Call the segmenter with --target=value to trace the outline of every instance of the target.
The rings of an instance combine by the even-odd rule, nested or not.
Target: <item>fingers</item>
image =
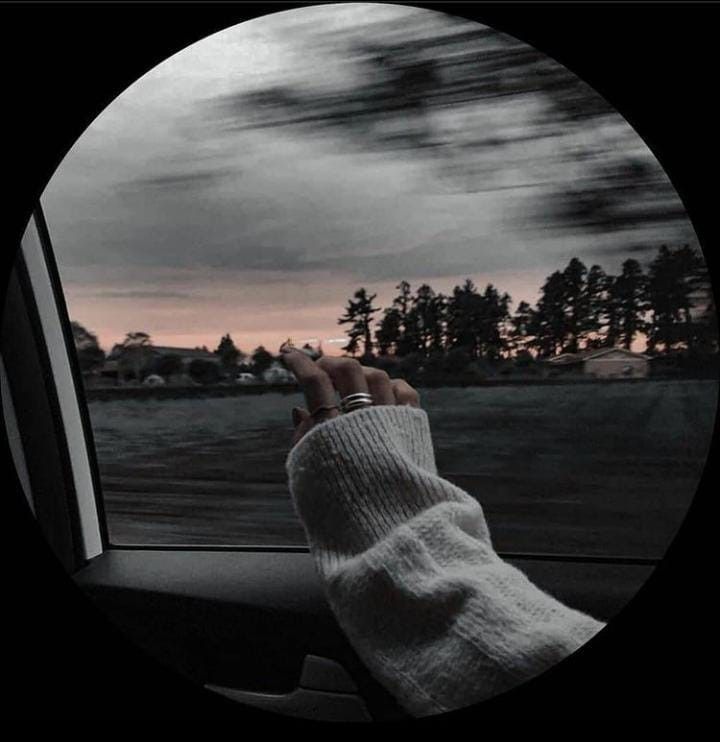
[[[292,445],[294,446],[305,434],[314,425],[314,421],[308,410],[297,407],[292,408],[292,417],[295,428],[292,439]]]
[[[324,356],[314,363],[326,373],[332,381],[341,399],[350,394],[361,392],[369,393],[368,384],[366,380],[363,368],[357,360],[350,358]]]
[[[400,379],[393,379],[391,383],[395,399],[395,404],[400,405],[409,405],[415,407],[420,407],[420,400],[418,392],[404,380]]]
[[[293,408],[293,419],[295,430],[293,440],[294,444],[316,423],[336,417],[341,413],[337,408],[336,391],[342,398],[354,393],[365,392],[370,394],[375,405],[408,405],[419,408],[420,400],[417,391],[405,381],[400,379],[391,380],[387,373],[379,369],[362,366],[356,359],[341,357],[323,357],[315,361],[304,353],[285,345],[281,348],[282,360],[295,376],[305,396],[308,409]]]
[[[304,394],[308,409],[316,422],[334,417],[340,413],[337,409],[324,409],[314,412],[320,408],[333,408],[336,404],[336,396],[332,380],[319,365],[302,352],[295,350],[289,350],[282,353],[282,359],[286,366],[295,376]]]
[[[368,388],[369,392],[372,396],[375,405],[392,405],[396,404],[395,396],[390,378],[386,372],[372,367],[361,366]]]

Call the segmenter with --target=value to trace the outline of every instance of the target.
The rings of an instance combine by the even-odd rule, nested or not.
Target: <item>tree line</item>
[[[166,378],[186,373],[195,381],[201,383],[215,383],[240,371],[246,371],[260,376],[271,367],[276,357],[261,345],[248,354],[238,348],[229,333],[224,334],[212,354],[217,357],[217,362],[202,358],[195,358],[185,365],[179,353],[158,353],[150,335],[145,332],[128,332],[122,342],[115,344],[108,355],[100,346],[97,336],[77,321],[71,321],[71,327],[80,370],[85,373],[101,368],[108,359],[118,360],[120,367],[117,374],[140,380],[153,373]],[[211,353],[206,346],[194,348]]]
[[[702,256],[688,244],[674,249],[663,245],[645,268],[632,257],[623,262],[619,275],[610,275],[597,263],[588,268],[579,258],[572,258],[564,269],[555,271],[545,279],[535,307],[522,300],[511,314],[512,298],[489,283],[481,292],[469,278],[446,296],[424,283],[413,292],[410,284],[403,280],[397,286],[398,294],[386,309],[374,305],[377,296],[360,287],[353,295],[337,323],[350,325],[346,331],[349,340],[342,350],[365,359],[415,356],[419,358],[460,354],[470,360],[496,361],[525,355],[542,360],[559,354],[599,348],[619,346],[630,349],[636,341],[644,339],[647,354],[667,354],[678,351],[711,354],[718,352],[715,306],[708,271]]]
[[[387,367],[395,375],[414,377],[420,367],[439,376],[461,374],[469,365],[513,360],[520,364],[584,350],[620,346],[628,349],[644,340],[645,352],[652,355],[717,356],[718,332],[714,300],[707,267],[701,255],[688,245],[672,249],[664,244],[645,267],[632,257],[624,261],[618,275],[609,274],[597,263],[588,267],[577,257],[545,279],[534,307],[522,300],[511,313],[512,298],[489,283],[482,291],[469,278],[446,296],[424,282],[414,292],[409,281],[401,281],[391,305],[384,308],[375,305],[376,296],[363,287],[355,292],[337,323],[348,325],[345,352],[367,364]],[[249,354],[239,349],[228,332],[222,336],[213,352],[218,362],[198,357],[185,366],[177,353],[158,354],[146,332],[131,332],[106,355],[92,332],[73,320],[72,329],[81,370],[86,373],[102,366],[107,358],[118,359],[125,375],[140,380],[152,372],[166,378],[185,373],[201,383],[213,383],[244,370],[261,377],[277,358],[261,345]]]

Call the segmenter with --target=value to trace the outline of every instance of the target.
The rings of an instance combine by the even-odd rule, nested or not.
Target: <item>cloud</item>
[[[105,299],[176,299],[189,299],[189,292],[173,291],[158,289],[150,290],[132,289],[130,290],[101,290],[86,292],[78,292],[78,296],[89,297],[93,297]],[[200,295],[192,294],[193,299],[203,298]]]
[[[328,28],[358,32],[358,23],[423,13],[430,32],[438,14],[398,5],[324,5],[269,16],[210,36],[167,60],[131,86],[92,124],[60,166],[42,198],[64,283],[91,326],[101,316],[105,334],[118,334],[131,325],[154,322],[153,332],[209,332],[217,323],[231,327],[237,316],[256,332],[300,319],[297,307],[315,323],[328,306],[341,306],[357,285],[391,285],[401,279],[449,286],[454,277],[493,274],[522,298],[543,277],[576,255],[589,265],[593,257],[614,272],[626,256],[650,254],[668,233],[558,234],[542,226],[546,205],[536,188],[518,189],[517,183],[575,180],[562,157],[572,147],[584,148],[615,140],[615,129],[584,129],[574,140],[570,134],[506,146],[484,146],[480,166],[495,173],[480,193],[463,192],[463,183],[444,175],[431,156],[360,152],[341,128],[303,131],[292,127],[237,132],[225,125],[245,113],[234,107],[244,94],[268,85],[337,87],[358,73],[331,36],[321,39]],[[466,125],[472,136],[489,138],[495,130],[518,129],[539,112],[526,101],[512,106],[496,98],[468,122],[453,109],[433,112],[433,124],[452,133]],[[446,154],[454,164],[464,164],[465,149]],[[627,146],[645,147],[630,131]],[[272,314],[278,307],[288,318]],[[338,333],[332,321],[328,333]]]
[[[192,189],[203,188],[210,184],[214,185],[224,178],[239,176],[239,170],[228,168],[218,168],[203,170],[191,170],[140,177],[117,184],[116,188],[121,191],[140,189]]]

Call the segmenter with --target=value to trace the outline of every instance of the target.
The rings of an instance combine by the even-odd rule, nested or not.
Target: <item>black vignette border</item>
[[[209,34],[252,17],[306,5],[302,3],[4,3],[0,10],[6,32],[1,51],[6,80],[2,121],[4,153],[2,291],[13,254],[35,202],[65,153],[96,115],[130,83],[172,53]],[[686,206],[714,278],[717,274],[718,227],[712,210],[718,164],[712,108],[718,5],[696,3],[410,3],[474,19],[524,40],[569,67],[611,102],[637,130],[665,168]],[[421,721],[425,725],[449,726],[473,719],[560,718],[687,719],[708,717],[714,701],[704,670],[716,667],[717,644],[709,621],[715,563],[712,477],[715,467],[712,453],[698,495],[667,556],[640,593],[597,639],[544,676],[475,708]],[[4,695],[5,715],[52,718],[151,718],[244,719],[259,716],[191,687],[131,647],[89,605],[49,555],[15,497],[3,502],[5,530],[4,631],[13,652],[6,660],[5,673],[12,683]],[[4,481],[19,489],[12,470],[6,468]]]

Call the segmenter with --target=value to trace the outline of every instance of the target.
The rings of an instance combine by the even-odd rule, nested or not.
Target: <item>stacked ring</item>
[[[373,405],[373,400],[371,394],[364,392],[358,392],[348,395],[340,400],[340,409],[343,414],[359,409]]]

